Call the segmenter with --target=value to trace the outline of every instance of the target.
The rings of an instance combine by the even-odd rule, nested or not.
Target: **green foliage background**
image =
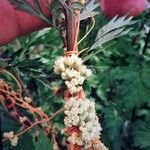
[[[92,55],[84,53],[83,56],[91,56],[85,63],[93,70],[94,74],[84,85],[85,90],[87,95],[96,102],[96,107],[103,129],[101,137],[103,142],[108,146],[110,150],[150,150],[150,42],[146,50],[143,52],[145,41],[147,35],[146,28],[139,29],[143,26],[150,26],[150,19],[149,10],[148,10],[139,17],[134,19],[138,23],[134,23],[132,31],[127,35],[109,43],[103,46],[104,50],[96,55]],[[0,57],[6,61],[0,60],[0,66],[3,67],[20,75],[26,86],[27,90],[25,95],[29,95],[33,98],[33,102],[38,106],[42,107],[45,112],[49,115],[53,114],[53,113],[64,105],[63,96],[57,97],[53,96],[53,89],[64,86],[60,79],[53,73],[53,63],[57,56],[63,55],[62,42],[59,33],[54,29],[40,31],[27,36],[22,37],[7,45],[1,48]],[[14,149],[15,150],[44,150],[53,149],[50,140],[40,131],[40,135],[36,141],[33,137],[34,132],[41,129],[38,126],[37,128],[24,135],[20,138],[18,146],[13,149],[8,142],[4,144],[4,150]],[[3,132],[14,130],[15,131],[19,131],[21,127],[19,123],[18,123],[8,116],[4,110],[0,105],[1,115],[1,123]],[[109,21],[103,15],[99,15],[96,19],[96,25],[93,31],[83,43],[79,45],[80,49],[84,48],[85,46],[89,46],[94,39],[99,28]],[[57,139],[61,149],[65,150],[66,148],[65,144],[63,144],[64,138],[60,131],[63,127],[63,114],[57,117],[53,122],[56,126],[57,132]],[[9,76],[0,74],[1,78],[6,80],[9,84],[15,88],[16,86]],[[85,24],[88,22],[82,22],[81,27],[81,37],[85,32]]]

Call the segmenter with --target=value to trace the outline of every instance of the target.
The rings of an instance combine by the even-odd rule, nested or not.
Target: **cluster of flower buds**
[[[89,100],[90,99],[77,99],[76,97],[72,97],[66,102],[65,107],[65,112],[66,116],[64,120],[66,128],[70,128],[74,126],[80,127],[79,128],[80,133],[78,134],[73,134],[68,137],[68,141],[73,144],[83,145],[87,147],[85,148],[89,148],[91,146],[91,142],[95,139],[99,139],[100,138],[99,136],[101,129],[102,131],[100,124],[99,125],[99,120],[96,114],[95,109],[95,104],[94,102]]]
[[[20,123],[21,123],[25,122],[28,118],[24,116],[25,117],[19,117],[19,119]]]
[[[32,99],[28,97],[24,97],[24,100],[28,103],[32,103]]]
[[[18,142],[18,138],[19,137],[15,136],[13,131],[11,131],[7,133],[6,131],[3,135],[5,137],[3,138],[9,139],[11,143],[12,146],[17,146]]]
[[[61,78],[66,81],[65,83],[67,87],[69,90],[70,94],[74,94],[80,91],[81,90],[81,86],[86,79],[91,76],[92,73],[93,72],[89,69],[84,65],[83,64],[83,60],[76,55],[73,55],[69,57],[65,56],[66,57],[59,57],[55,62],[54,66],[54,70],[56,74],[61,75]]]
[[[60,57],[55,61],[54,68],[55,73],[61,76],[62,79],[65,80],[65,83],[71,95],[67,100],[65,104],[65,113],[66,117],[65,117],[64,121],[66,128],[62,131],[68,135],[68,142],[74,145],[78,145],[84,147],[84,149],[88,149],[92,147],[94,139],[95,140],[99,140],[100,136],[101,127],[99,123],[99,120],[96,114],[95,109],[95,103],[84,96],[79,98],[78,93],[83,90],[82,89],[82,85],[87,78],[91,76],[92,72],[91,70],[86,67],[83,63],[83,60],[76,55],[71,55],[73,56],[68,56]],[[76,130],[73,133],[72,130]]]

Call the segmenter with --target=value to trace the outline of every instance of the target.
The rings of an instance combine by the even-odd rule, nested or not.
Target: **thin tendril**
[[[17,84],[19,88],[20,92],[21,95],[22,92],[22,87],[18,80],[17,79],[13,74],[6,70],[4,70],[4,72],[11,76],[15,81]]]
[[[92,17],[92,23],[93,23],[90,29],[83,37],[77,44],[79,45],[89,34],[91,32],[95,25],[95,19],[96,18]]]
[[[15,135],[15,136],[19,137],[20,136],[29,130],[38,125],[43,123],[44,122],[49,122],[50,121],[60,113],[64,111],[66,109],[62,108],[60,109],[53,114],[50,118],[41,120],[34,123],[32,125],[21,132]],[[4,142],[9,139],[4,139],[2,141]]]

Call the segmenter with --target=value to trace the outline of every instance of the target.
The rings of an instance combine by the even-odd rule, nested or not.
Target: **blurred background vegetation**
[[[87,58],[86,64],[93,70],[94,74],[84,85],[85,91],[88,96],[96,102],[96,107],[99,118],[103,128],[101,139],[110,150],[150,150],[150,38],[148,38],[150,35],[150,12],[148,9],[139,17],[133,19],[137,22],[131,26],[132,30],[125,36],[112,41],[103,46],[103,50],[101,51],[97,50],[96,56],[93,52],[85,52],[81,55]],[[26,95],[33,98],[33,103],[37,106],[41,107],[48,115],[52,114],[63,106],[64,103],[63,96],[54,96],[61,93],[56,93],[57,89],[63,88],[64,86],[59,77],[53,73],[53,63],[57,56],[63,55],[62,41],[58,32],[54,29],[45,29],[38,32],[22,37],[3,47],[1,47],[0,54],[0,68],[6,68],[14,74],[19,75],[24,84],[24,85],[27,90],[23,93]],[[52,146],[48,138],[40,130],[40,126],[30,132],[25,134],[20,138],[18,146],[13,148],[6,142],[4,145],[4,150],[14,149],[15,150],[45,150],[52,149]],[[7,114],[0,105],[2,132],[19,131],[21,126]],[[102,14],[96,17],[96,25],[92,33],[78,46],[82,49],[90,45],[92,41],[94,41],[98,29],[108,22],[105,16]],[[56,130],[57,136],[57,140],[61,149],[64,150],[66,149],[65,139],[60,130],[64,127],[63,120],[64,115],[62,114],[53,120]],[[15,90],[16,86],[13,80],[5,74],[0,74],[0,78],[6,80]],[[89,20],[81,22],[81,37],[85,32],[85,25],[91,21]],[[37,139],[32,137],[38,129],[40,133],[40,135]]]

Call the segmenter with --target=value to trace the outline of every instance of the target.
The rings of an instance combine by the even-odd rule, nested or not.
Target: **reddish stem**
[[[79,17],[80,11],[78,10],[75,12],[71,11],[73,10],[68,11],[70,10],[66,10],[65,14],[66,20],[66,37],[67,45],[66,43],[67,47],[67,51],[75,51],[79,50],[77,48],[77,41],[79,32],[79,28],[80,22]],[[68,7],[70,8],[71,4],[74,1],[72,0],[67,0]]]
[[[66,47],[67,51],[68,52],[72,52],[69,55],[72,53],[76,53],[78,50],[77,41],[78,43],[78,39],[79,29],[80,23],[79,16],[80,12],[81,11],[77,10],[75,15],[75,12],[67,11],[66,12],[66,33],[67,49]],[[69,142],[68,149],[71,150],[81,150],[82,148],[82,147],[76,144],[74,145],[70,143]],[[68,100],[72,95],[70,94],[68,89],[66,89],[65,96],[65,100]],[[73,1],[74,0],[67,0],[68,7],[70,8],[70,6]]]

